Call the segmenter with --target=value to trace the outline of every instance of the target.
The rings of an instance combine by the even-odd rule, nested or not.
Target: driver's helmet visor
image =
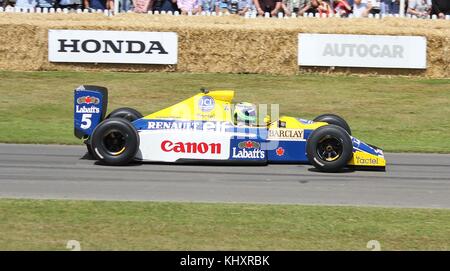
[[[241,104],[237,104],[235,109],[236,119],[237,122],[243,122],[253,124],[255,124],[257,120],[256,111],[256,106],[252,104],[247,103],[243,103]]]

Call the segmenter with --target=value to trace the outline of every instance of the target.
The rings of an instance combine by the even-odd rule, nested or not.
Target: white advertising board
[[[71,62],[94,63],[122,63],[145,64],[176,64],[178,56],[178,40],[177,33],[171,32],[149,32],[125,31],[74,30],[48,30],[48,58],[50,62]]]
[[[298,36],[298,62],[299,66],[360,67],[393,68],[426,69],[426,54],[427,42],[425,37],[417,36],[398,36],[376,35],[358,35],[336,34],[306,34],[300,33]]]

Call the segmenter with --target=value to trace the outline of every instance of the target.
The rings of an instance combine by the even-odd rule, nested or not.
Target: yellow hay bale
[[[268,19],[264,18],[250,19],[234,16],[217,17],[205,16],[180,16],[133,14],[121,14],[111,17],[100,14],[25,14],[1,13],[0,18],[0,69],[9,70],[96,70],[119,71],[165,71],[198,72],[253,73],[282,74],[296,74],[304,72],[334,72],[352,74],[391,74],[414,75],[433,77],[450,77],[450,20],[418,20],[403,18],[365,19],[350,19],[330,18],[326,19],[310,18]],[[427,70],[340,68],[336,69],[324,68],[299,68],[297,64],[297,33],[381,34],[386,35],[418,35],[427,37]],[[179,56],[177,65],[92,64],[80,63],[49,63],[47,57],[47,37],[48,29],[132,30],[137,31],[173,31],[179,34]]]

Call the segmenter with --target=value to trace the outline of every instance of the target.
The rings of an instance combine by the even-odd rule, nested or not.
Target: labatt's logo
[[[91,96],[83,96],[78,98],[77,99],[77,104],[75,109],[76,111],[76,113],[100,113],[100,109],[97,107],[93,105],[96,105],[100,103],[100,102],[99,98]],[[84,106],[86,105],[80,106],[80,104],[86,104],[91,105],[90,107]]]
[[[89,107],[76,105],[76,113],[100,113],[100,109],[97,107],[93,106]]]
[[[247,141],[240,142],[237,147],[239,148],[233,147],[233,152],[232,157],[235,158],[246,158],[261,159],[265,158],[265,152],[259,149],[261,148],[260,143],[253,141]]]
[[[188,153],[199,153],[203,154],[207,153],[214,154],[221,154],[221,144],[219,143],[192,142],[173,142],[169,140],[164,140],[161,144],[161,149],[165,152]]]

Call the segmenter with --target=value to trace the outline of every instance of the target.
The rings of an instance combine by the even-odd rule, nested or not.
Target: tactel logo
[[[368,165],[377,165],[379,163],[378,158],[364,158],[359,156],[355,156],[357,164]]]

